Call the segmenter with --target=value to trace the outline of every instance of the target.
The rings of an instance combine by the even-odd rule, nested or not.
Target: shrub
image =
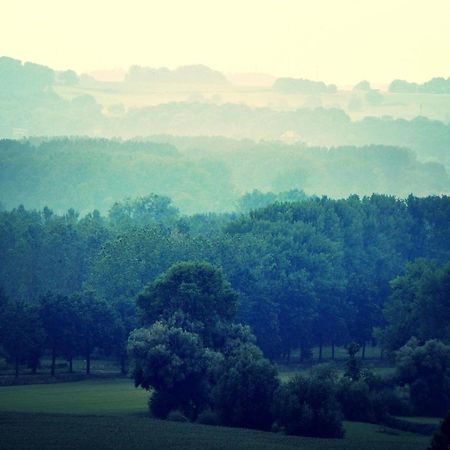
[[[355,421],[370,422],[374,422],[374,414],[373,407],[370,396],[370,392],[368,384],[363,380],[353,381],[346,377],[344,377],[340,382],[337,391],[337,399],[339,403],[345,419]]]
[[[441,424],[440,429],[434,434],[429,450],[448,450],[450,447],[450,411]]]
[[[223,372],[216,386],[214,394],[214,405],[222,424],[229,426],[235,426],[266,430],[270,429],[273,421],[272,414],[272,407],[273,395],[278,385],[278,381],[276,369],[268,360],[263,357],[261,352],[254,344],[244,343],[235,347],[225,361]]]
[[[377,422],[384,421],[386,414],[402,416],[407,416],[412,415],[413,411],[406,393],[399,388],[384,388],[384,389],[373,392],[371,394],[372,409],[374,413],[374,418]]]
[[[179,409],[188,417],[194,421],[199,411],[208,405],[210,391],[209,380],[209,373],[221,360],[221,356],[204,347],[198,335],[162,322],[157,322],[150,327],[137,329],[130,334],[128,345],[129,353],[134,361],[134,378],[136,386],[141,386],[146,389],[153,388],[155,392],[150,402],[151,411],[156,417],[165,418],[171,409]]]
[[[200,413],[197,419],[197,423],[207,425],[219,425],[220,421],[218,416],[216,412],[211,410],[212,409],[206,409]]]
[[[336,438],[342,438],[344,434],[341,419],[341,413],[335,395],[335,388],[334,383],[326,379],[314,378],[306,378],[301,376],[297,376],[278,389],[275,396],[274,409],[276,420],[278,425],[283,428],[286,434],[308,436]]]
[[[163,391],[156,391],[150,396],[148,404],[151,417],[162,419],[166,419],[171,410],[177,406],[177,402],[172,395],[167,392]]]
[[[339,381],[337,392],[337,398],[344,416],[348,420],[365,422],[382,423],[384,422],[388,414],[395,415],[410,415],[412,412],[408,397],[403,389],[399,388],[395,388],[384,384],[382,380],[368,372],[363,372],[360,380],[352,381],[345,377]]]
[[[438,340],[429,340],[423,345],[419,345],[418,340],[412,339],[396,353],[396,369],[399,382],[404,385],[409,386],[411,401],[417,414],[432,415],[444,415],[448,410],[450,406],[450,346],[446,345]]]

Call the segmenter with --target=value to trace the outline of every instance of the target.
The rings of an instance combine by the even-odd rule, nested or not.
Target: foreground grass
[[[265,432],[153,420],[148,418],[127,416],[93,416],[14,413],[0,413],[0,449],[84,449],[88,448],[103,449],[222,449],[287,449],[324,450],[328,449],[371,450],[391,449],[408,450],[425,450],[430,439],[408,433],[398,433],[382,429],[374,425],[354,423],[346,423],[346,439],[340,440],[318,439],[286,436]]]
[[[302,449],[309,450],[346,449],[383,450],[387,449],[414,450],[425,450],[430,439],[419,435],[391,430],[376,425],[345,422],[346,436],[343,440],[318,439],[286,436],[274,433],[153,420],[146,417],[148,393],[133,387],[131,380],[119,379],[43,385],[0,387],[0,449],[84,449],[88,448],[103,449],[243,449]]]

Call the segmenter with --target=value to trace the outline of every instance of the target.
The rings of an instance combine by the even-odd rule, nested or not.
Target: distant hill
[[[298,78],[278,78],[273,85],[273,89],[276,91],[286,93],[302,93],[307,94],[330,93],[337,93],[337,86],[333,84],[328,85],[321,81],[314,81],[306,79]]]

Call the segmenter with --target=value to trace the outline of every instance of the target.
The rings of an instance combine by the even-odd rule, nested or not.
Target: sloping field
[[[44,385],[13,386],[0,388],[0,449],[6,449],[196,449],[314,449],[387,450],[391,449],[410,450],[425,450],[430,438],[410,433],[400,432],[369,424],[345,423],[346,437],[342,440],[317,439],[285,436],[280,434],[247,430],[154,420],[146,418],[148,394],[133,387],[131,380],[90,381]]]

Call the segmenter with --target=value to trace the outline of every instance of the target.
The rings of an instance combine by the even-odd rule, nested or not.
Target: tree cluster
[[[324,382],[298,378],[292,381],[286,386],[280,386],[276,369],[261,353],[249,328],[233,322],[236,310],[238,295],[224,279],[221,271],[206,263],[185,262],[175,265],[145,288],[138,298],[142,327],[131,332],[128,348],[132,360],[135,385],[153,391],[149,403],[152,415],[163,419],[180,420],[183,416],[188,420],[206,423],[269,430],[273,425],[291,434],[333,437],[343,437],[343,432],[339,409],[333,388]]]
[[[13,300],[1,290],[0,297],[0,353],[14,365],[16,378],[19,374],[20,364],[27,364],[35,373],[39,366],[40,360],[46,351],[50,354],[51,361],[50,372],[53,377],[56,373],[56,358],[66,359],[69,364],[69,372],[73,371],[73,359],[80,356],[85,360],[86,375],[91,373],[91,358],[94,350],[101,350],[104,354],[115,355],[121,362],[125,373],[126,349],[126,340],[129,333],[134,326],[134,304],[128,305],[128,312],[123,315],[123,304],[112,305],[97,297],[93,291],[84,291],[75,293],[71,296],[47,294],[39,298],[35,303]]]

